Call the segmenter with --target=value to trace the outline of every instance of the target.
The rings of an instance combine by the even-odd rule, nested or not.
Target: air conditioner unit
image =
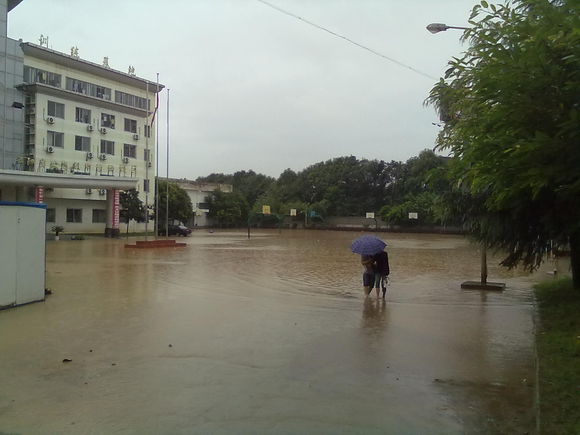
[[[99,189],[99,195],[106,195],[107,192],[106,189]]]
[[[50,124],[54,124],[54,118],[49,116],[49,117],[46,118],[47,123]]]
[[[137,134],[133,134],[133,139],[135,140],[139,140],[139,135]]]
[[[86,190],[86,194],[92,194],[92,190],[91,188],[87,188]]]
[[[105,134],[107,133],[107,129],[105,127],[101,127],[103,128],[100,128],[100,132],[101,134]]]
[[[92,152],[87,152],[86,157],[87,160],[89,160],[93,158],[94,157]]]
[[[94,131],[94,126],[91,124],[90,123],[87,127],[87,131],[91,132]]]
[[[54,152],[54,148],[52,146],[48,146],[47,148],[47,152],[49,153],[53,153]]]
[[[105,155],[107,154],[101,153],[98,158],[101,160],[106,160],[107,156]]]
[[[123,161],[124,164],[128,164],[129,162],[129,158],[127,157],[123,157],[122,161]]]

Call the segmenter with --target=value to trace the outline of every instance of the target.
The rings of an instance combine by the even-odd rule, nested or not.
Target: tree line
[[[450,189],[446,174],[449,159],[436,155],[432,150],[425,150],[405,162],[359,159],[353,156],[340,157],[317,163],[297,172],[287,168],[277,179],[250,171],[239,171],[233,174],[212,174],[196,179],[200,182],[224,183],[233,185],[233,193],[216,192],[208,199],[210,214],[222,226],[245,226],[251,218],[262,213],[262,206],[269,205],[272,216],[287,216],[293,208],[299,216],[307,212],[319,216],[364,216],[368,212],[373,212],[389,223],[400,225],[410,224],[408,214],[413,211],[419,215],[414,223],[437,225],[448,219],[439,203],[439,198]]]

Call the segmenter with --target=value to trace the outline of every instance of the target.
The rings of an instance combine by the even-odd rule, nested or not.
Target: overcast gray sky
[[[138,76],[154,80],[159,72],[161,82],[170,89],[170,176],[193,179],[214,172],[232,173],[238,170],[250,169],[276,177],[287,167],[297,171],[320,161],[346,155],[370,159],[405,160],[433,146],[438,129],[431,123],[438,121],[433,109],[424,107],[423,102],[436,80],[423,76],[277,11],[256,0],[168,0],[164,2],[145,0],[25,0],[9,14],[9,37],[37,43],[40,34],[48,35],[50,48],[70,54],[70,46],[78,46],[81,58],[99,63],[108,55],[110,67],[126,72],[129,65],[133,65]],[[436,78],[443,74],[448,60],[463,50],[458,30],[431,35],[424,29],[431,21],[466,27],[473,1],[463,0],[269,0],[267,1]],[[166,119],[166,91],[162,91],[160,120],[161,175],[165,175]]]

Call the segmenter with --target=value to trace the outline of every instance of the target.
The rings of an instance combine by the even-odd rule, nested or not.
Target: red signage
[[[118,229],[119,227],[120,213],[120,194],[119,190],[115,189],[112,190],[113,196],[113,217],[112,228],[114,229]]]
[[[40,186],[39,186],[35,188],[35,202],[38,203],[44,203],[44,187]]]

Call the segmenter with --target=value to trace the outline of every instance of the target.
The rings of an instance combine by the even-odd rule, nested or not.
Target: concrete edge
[[[533,302],[533,315],[532,317],[534,333],[534,341],[533,348],[535,367],[535,378],[534,405],[534,409],[536,417],[536,434],[541,434],[540,388],[540,367],[537,343],[537,339],[539,331],[539,323],[540,325],[539,313],[535,290],[532,286],[533,296],[532,300]]]

